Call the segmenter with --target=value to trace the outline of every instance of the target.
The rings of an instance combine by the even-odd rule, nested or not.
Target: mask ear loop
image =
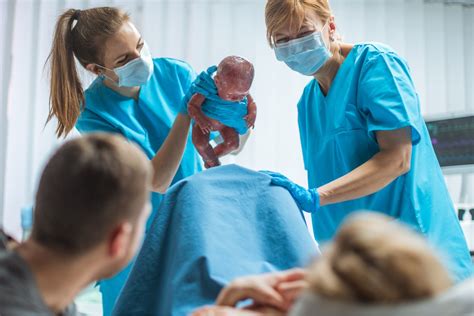
[[[120,83],[118,82],[117,82],[103,73],[99,74],[99,76],[103,79],[105,78],[113,82],[118,85]],[[115,73],[114,70],[108,68],[100,65],[98,64],[94,64],[97,66],[103,69],[111,71]]]
[[[321,36],[325,45],[327,50],[332,54],[331,49],[331,42],[335,42],[335,39],[333,35],[329,34],[329,43],[326,43],[324,39],[324,36]],[[323,32],[326,27],[330,25],[329,19],[323,27],[320,32],[321,32],[321,35],[323,35]]]
[[[329,34],[329,38],[330,42],[335,42],[336,40],[334,36],[335,35]],[[343,48],[339,47],[339,52],[342,57],[342,49]],[[328,20],[326,24],[323,28],[323,30],[326,25],[330,25],[329,20]],[[331,51],[330,47],[330,43],[329,42],[329,47],[327,48],[330,52]]]

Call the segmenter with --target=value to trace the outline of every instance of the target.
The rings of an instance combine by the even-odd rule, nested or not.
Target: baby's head
[[[431,297],[449,288],[452,284],[448,274],[422,237],[409,230],[392,219],[383,215],[375,213],[361,213],[349,219],[341,228],[335,237],[334,241],[322,255],[311,270],[309,277],[312,291],[321,296],[340,300],[367,303],[395,303],[427,298]]]
[[[230,56],[223,59],[218,66],[217,72],[214,78],[219,97],[225,100],[235,102],[240,101],[249,94],[249,91],[254,78],[254,67],[249,61],[241,57],[234,56]]]

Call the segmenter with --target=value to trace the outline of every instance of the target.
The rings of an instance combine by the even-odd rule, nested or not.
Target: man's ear
[[[111,233],[109,239],[108,248],[108,252],[111,257],[119,258],[127,255],[130,245],[133,241],[133,228],[131,224],[127,222],[119,223]]]

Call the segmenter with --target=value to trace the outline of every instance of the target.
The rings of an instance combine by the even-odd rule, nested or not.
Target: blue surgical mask
[[[285,62],[292,70],[307,76],[313,76],[332,56],[332,54],[326,46],[323,39],[322,32],[315,32],[304,37],[291,40],[285,43],[276,44],[275,49],[275,53],[277,60]]]
[[[130,87],[141,86],[147,83],[152,75],[153,71],[153,61],[148,47],[145,42],[140,53],[140,57],[132,60],[126,64],[120,67],[114,68],[113,70],[116,74],[118,78],[118,82],[115,83],[120,87]],[[98,65],[100,67],[105,69],[109,69],[108,68]],[[106,77],[111,80],[113,79]]]

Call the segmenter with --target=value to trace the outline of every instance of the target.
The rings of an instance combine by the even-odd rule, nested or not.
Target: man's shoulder
[[[0,316],[23,316],[36,315],[34,316],[52,315],[52,313],[47,309],[42,300],[30,271],[27,265],[16,252],[5,248],[0,248]]]

